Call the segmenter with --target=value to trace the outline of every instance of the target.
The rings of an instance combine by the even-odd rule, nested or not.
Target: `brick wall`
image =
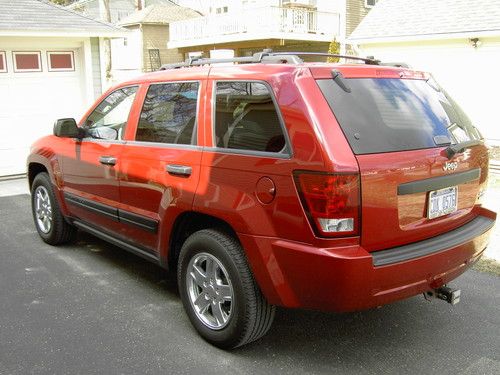
[[[169,29],[168,25],[142,25],[143,37],[143,70],[147,72],[152,71],[149,49],[159,49],[161,64],[165,64],[179,62],[184,59],[182,54],[176,49],[167,49],[167,42],[169,38]]]

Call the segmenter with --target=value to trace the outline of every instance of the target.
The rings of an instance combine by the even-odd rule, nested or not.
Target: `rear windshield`
[[[480,135],[472,125],[469,119],[454,101],[440,87],[423,80],[362,78],[364,79],[341,79],[347,87],[338,84],[332,79],[323,79],[317,81],[320,88],[342,129],[355,154],[366,154],[431,148],[480,138]]]

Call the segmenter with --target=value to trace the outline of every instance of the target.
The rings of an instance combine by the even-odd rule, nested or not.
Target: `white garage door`
[[[53,124],[55,119],[65,117],[74,117],[80,114],[84,95],[81,74],[81,67],[79,50],[42,50],[35,48],[31,50],[4,50],[0,49],[0,176],[20,174],[26,172],[26,158],[29,152],[30,145],[38,138],[44,135],[52,133]]]
[[[487,139],[495,142],[500,142],[500,128],[497,124],[497,120],[500,116],[500,107],[498,103],[498,87],[500,87],[500,76],[497,72],[500,61],[500,42],[498,38],[491,41],[486,40],[482,41],[480,46],[474,48],[468,39],[449,41],[390,44],[375,46],[363,46],[362,50],[365,55],[373,55],[385,61],[404,61],[410,64],[413,68],[432,72],[438,81],[463,108]]]

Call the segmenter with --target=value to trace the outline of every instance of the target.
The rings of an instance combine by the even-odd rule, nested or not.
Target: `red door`
[[[86,130],[87,134],[85,138],[81,140],[68,139],[69,144],[62,156],[62,172],[64,184],[64,197],[71,216],[78,218],[95,227],[117,232],[120,228],[117,209],[119,202],[119,169],[121,165],[121,155],[125,142],[124,137],[131,108],[135,98],[138,86],[130,86],[117,89],[105,97],[88,115],[82,125]]]
[[[145,96],[136,127],[121,155],[120,176],[120,220],[129,225],[123,225],[122,234],[140,246],[159,252],[161,243],[168,243],[169,229],[179,213],[191,210],[195,192],[198,185],[202,150],[198,142],[201,137],[198,124],[204,121],[200,92],[204,92],[205,80],[154,83],[144,88]]]

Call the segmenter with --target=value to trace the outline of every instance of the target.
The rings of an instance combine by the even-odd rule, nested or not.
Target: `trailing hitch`
[[[424,293],[424,298],[429,301],[434,298],[442,300],[447,302],[453,305],[455,305],[460,302],[461,290],[452,288],[445,285],[442,287],[428,291]]]

